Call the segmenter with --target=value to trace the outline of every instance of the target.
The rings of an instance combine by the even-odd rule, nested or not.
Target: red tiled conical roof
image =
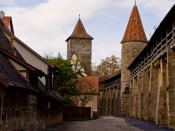
[[[80,38],[85,39],[91,39],[92,41],[93,37],[90,36],[86,31],[82,22],[80,18],[79,19],[75,28],[72,34],[70,34],[72,35],[68,37],[66,41],[67,41],[71,38],[77,38],[77,39],[79,38],[82,39]]]
[[[124,35],[123,39],[121,43],[135,41],[140,41],[145,42],[147,43],[148,41],[145,34],[141,19],[139,13],[137,6],[135,5],[133,8],[128,24]]]

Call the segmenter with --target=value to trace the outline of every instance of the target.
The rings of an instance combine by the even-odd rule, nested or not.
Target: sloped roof
[[[24,60],[20,54],[14,47],[13,51],[11,48],[11,43],[9,39],[7,37],[0,28],[0,48],[5,50],[12,54],[13,54],[14,51],[16,51],[16,57],[23,61],[24,61]]]
[[[0,52],[0,84],[2,84],[6,87],[9,87],[22,89],[27,91],[28,90],[37,93],[42,94],[46,96],[50,97],[55,100],[61,102],[65,102],[63,97],[59,95],[56,91],[50,90],[46,90],[46,87],[42,84],[40,80],[38,80],[38,88],[33,87],[23,76],[19,73],[11,63],[9,60],[10,59],[11,59],[10,57],[5,55]]]
[[[46,90],[46,87],[42,84],[40,80],[38,80],[38,88],[33,87],[20,73],[12,64],[9,60],[10,59],[25,67],[31,71],[40,71],[31,65],[25,62],[19,52],[14,48],[14,49],[16,52],[16,56],[13,55],[13,51],[10,46],[11,42],[10,41],[4,33],[4,31],[11,36],[12,34],[13,36],[12,32],[9,31],[3,21],[0,18],[0,84],[2,84],[6,87],[18,88],[28,90],[33,91],[36,93],[42,94],[46,96],[50,97],[55,100],[61,102],[65,102],[62,96],[59,95],[56,91],[52,90]],[[45,59],[43,58],[42,58],[43,60]],[[51,63],[50,65],[52,66]]]
[[[82,82],[83,88],[81,89],[81,93],[84,93],[89,91],[88,87],[89,89],[89,87],[87,86],[92,85],[94,89],[96,94],[98,94],[99,90],[99,77],[97,76],[88,76],[80,77],[79,75],[78,79],[80,83],[80,81],[83,82],[83,84]]]
[[[54,66],[41,56],[28,46],[15,36],[14,36],[14,40],[15,40],[30,52],[32,53],[42,61],[48,65],[48,66],[53,67],[54,67]],[[10,31],[9,30],[5,25],[3,21],[2,20],[1,18],[0,21],[0,29],[2,29],[2,31],[3,31],[9,35],[10,36],[15,35]]]
[[[82,22],[80,18],[79,19],[73,32],[71,35],[71,36],[68,37],[66,41],[68,41],[70,39],[91,39],[92,41],[93,37],[90,36],[86,31]]]
[[[68,59],[70,60],[73,56],[74,54],[76,56],[79,61],[79,55],[74,51],[73,51]]]
[[[22,77],[15,69],[8,60],[6,56],[5,58],[0,52],[0,75],[1,81],[3,78],[4,82],[5,80],[8,86],[19,87],[26,89],[29,89],[37,92],[38,91],[34,88],[24,79]]]
[[[121,70],[118,70],[116,71],[110,75],[100,78],[100,82],[103,82],[111,79],[117,76],[121,75]]]
[[[141,19],[139,13],[137,6],[135,5],[133,8],[128,24],[124,35],[123,39],[121,43],[127,42],[138,41],[145,42],[147,43],[148,41],[145,34]]]

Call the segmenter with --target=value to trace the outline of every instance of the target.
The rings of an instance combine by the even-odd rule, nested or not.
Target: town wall
[[[19,89],[15,89],[15,87],[8,87],[7,89],[0,85],[0,130],[5,131],[39,131],[52,124],[58,123],[62,121],[62,105],[53,100],[36,94],[32,94],[28,92]]]

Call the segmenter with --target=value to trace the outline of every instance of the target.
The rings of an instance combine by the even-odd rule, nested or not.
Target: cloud
[[[11,6],[15,5],[15,0],[0,0],[0,7],[3,6]]]
[[[36,6],[31,8],[13,7],[6,7],[5,9],[6,15],[9,15],[13,17],[13,21],[16,35],[25,42],[32,48],[41,54],[47,53],[54,52],[53,54],[57,54],[58,51],[62,53],[65,56],[66,49],[66,45],[65,41],[67,37],[71,34],[76,23],[78,18],[78,15],[81,14],[83,21],[86,21],[98,14],[98,11],[102,9],[105,5],[107,2],[107,0],[87,0],[89,1],[81,0],[48,0],[48,2],[42,3]]]
[[[120,42],[123,36],[125,28],[129,18],[130,12],[134,4],[134,0],[48,0],[43,3],[38,3],[34,6],[20,6],[16,4],[16,0],[0,0],[0,4],[5,4],[6,6],[4,8],[6,15],[12,16],[13,18],[14,27],[16,36],[41,55],[45,54],[49,54],[56,55],[59,51],[66,58],[66,44],[65,40],[72,32],[78,19],[78,15],[80,14],[83,22],[88,33],[92,35],[95,39],[93,41],[93,63],[98,64],[100,60],[108,56],[115,55],[120,57],[121,51],[121,46]],[[175,0],[138,0],[137,5],[142,9],[143,13],[147,12],[151,13],[154,18],[148,16],[143,19],[148,18],[151,24],[146,30],[149,28],[153,28],[155,24],[154,21],[163,16],[167,13],[171,6],[174,5]],[[28,0],[18,0],[24,3],[29,1]]]
[[[174,5],[175,1],[175,0],[140,0],[141,5],[145,8],[151,10],[155,11],[154,12],[154,13],[159,14],[158,12],[168,12],[173,5]]]
[[[143,8],[154,13],[154,15],[160,16],[161,11],[162,12],[166,12],[166,14],[173,5],[174,5],[175,1],[175,0],[137,0],[137,6],[138,4],[140,8]],[[126,9],[128,8],[130,9],[134,4],[134,0],[113,0],[111,6],[116,6],[114,7],[119,8],[119,11],[122,7],[122,9]]]

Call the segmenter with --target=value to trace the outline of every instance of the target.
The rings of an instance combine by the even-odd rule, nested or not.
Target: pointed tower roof
[[[77,38],[84,39],[91,39],[92,41],[93,37],[90,36],[86,31],[82,22],[80,18],[79,19],[73,32],[71,35],[72,36],[70,36],[65,40],[67,41],[72,38],[76,38],[79,39]]]
[[[121,43],[135,41],[147,42],[145,43],[149,42],[148,41],[145,34],[141,19],[139,13],[137,6],[135,5],[133,8],[128,24],[124,35],[123,39]]]

